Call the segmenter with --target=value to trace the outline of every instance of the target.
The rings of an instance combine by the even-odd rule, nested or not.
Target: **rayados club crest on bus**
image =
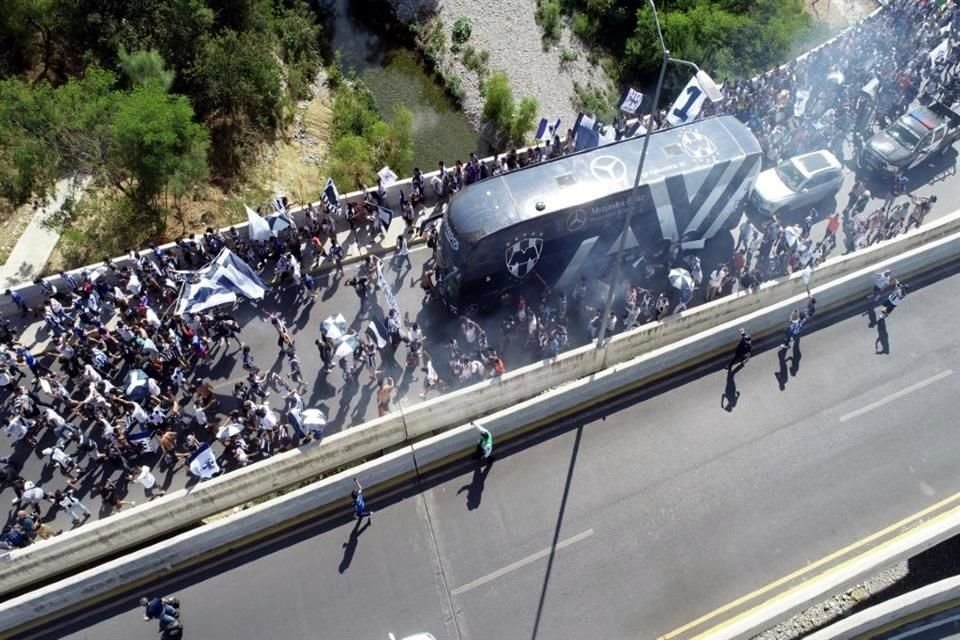
[[[508,243],[505,253],[505,260],[507,268],[514,277],[522,279],[533,271],[542,253],[543,244],[542,233],[514,239],[513,243]]]

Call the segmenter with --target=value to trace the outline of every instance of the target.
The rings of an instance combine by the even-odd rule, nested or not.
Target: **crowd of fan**
[[[941,98],[950,104],[957,96],[957,72],[960,61],[960,46],[949,46],[946,55],[931,60],[930,52],[947,37],[940,31],[949,25],[956,34],[960,16],[953,2],[944,3],[927,0],[892,0],[885,8],[814,51],[777,69],[749,80],[729,82],[723,88],[724,101],[705,104],[705,114],[726,113],[736,116],[753,130],[771,163],[809,151],[822,148],[831,149],[840,160],[844,157],[843,142],[849,139],[859,151],[875,119],[881,124],[899,117],[916,98]],[[799,91],[810,91],[800,114],[796,109]],[[865,92],[864,88],[874,79],[878,80],[875,89]]]

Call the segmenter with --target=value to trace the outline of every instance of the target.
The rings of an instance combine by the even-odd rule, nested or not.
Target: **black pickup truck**
[[[902,116],[884,130],[873,135],[865,144],[859,159],[859,168],[883,174],[892,174],[898,170],[906,171],[916,166],[937,153],[946,153],[960,136],[960,115],[945,104],[938,102],[931,102],[928,106],[915,108]]]

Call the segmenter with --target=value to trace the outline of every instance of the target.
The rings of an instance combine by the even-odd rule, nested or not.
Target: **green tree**
[[[515,144],[520,145],[525,143],[526,134],[533,129],[534,125],[539,109],[538,101],[534,98],[528,96],[521,99],[514,118],[510,127],[510,136]]]
[[[513,120],[514,110],[514,98],[506,74],[501,71],[495,71],[487,78],[485,86],[485,101],[483,111],[483,118],[494,125],[496,130],[501,131],[508,130]]]
[[[305,99],[310,97],[309,86],[316,74],[321,62],[319,43],[322,37],[322,29],[316,22],[314,15],[302,4],[298,4],[294,7],[282,10],[274,21],[274,29],[280,45],[280,56],[287,68],[287,77],[288,91],[294,99]]]
[[[141,86],[151,83],[158,83],[165,91],[169,91],[173,83],[175,73],[167,69],[163,58],[156,50],[138,51],[129,53],[122,45],[118,53],[120,66],[132,86]]]
[[[205,129],[194,121],[192,108],[185,97],[167,95],[158,84],[147,84],[121,96],[117,108],[110,130],[111,140],[106,169],[113,185],[124,194],[142,211],[155,211],[159,204],[159,197],[173,184],[177,190],[185,190],[197,184],[204,178],[209,138]],[[156,216],[157,231],[162,227],[162,217]]]
[[[17,206],[33,197],[44,198],[59,177],[81,173],[93,173],[102,165],[108,142],[108,125],[115,107],[114,74],[92,67],[86,74],[54,89],[47,81],[29,84],[17,79],[0,80],[0,139],[7,141],[0,148],[0,194]]]
[[[280,73],[271,51],[249,33],[240,34],[228,30],[220,35],[207,39],[192,69],[192,77],[198,83],[199,94],[195,97],[202,113],[207,117],[227,118],[239,126],[252,126],[264,131],[271,131],[279,123],[282,91]]]
[[[374,171],[374,158],[372,150],[368,142],[363,137],[349,133],[335,141],[330,150],[329,156],[324,168],[324,173],[332,178],[342,189],[347,189],[361,181],[368,182]]]

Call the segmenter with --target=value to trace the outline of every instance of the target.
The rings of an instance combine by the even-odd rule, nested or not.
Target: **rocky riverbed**
[[[591,65],[588,61],[588,52],[565,24],[560,41],[545,51],[542,42],[542,32],[535,20],[536,0],[498,0],[492,3],[478,3],[471,0],[389,0],[401,21],[422,23],[434,18],[440,20],[448,42],[442,65],[446,72],[461,78],[464,90],[463,105],[464,111],[471,124],[482,132],[482,112],[484,101],[480,91],[480,75],[466,66],[461,55],[452,53],[449,46],[454,23],[463,16],[468,19],[472,29],[470,38],[464,45],[489,54],[487,69],[505,71],[517,102],[524,96],[536,97],[540,107],[540,115],[553,119],[560,118],[563,131],[572,126],[578,113],[574,103],[576,95],[574,83],[610,90],[615,89],[599,65]]]

